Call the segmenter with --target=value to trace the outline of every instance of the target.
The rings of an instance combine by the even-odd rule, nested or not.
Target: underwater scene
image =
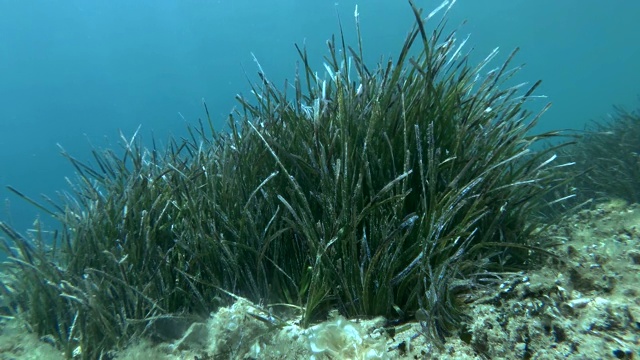
[[[219,1],[121,0],[48,2],[25,0],[0,4],[0,359],[192,359],[637,359],[640,354],[640,50],[638,24],[640,2],[459,0]]]

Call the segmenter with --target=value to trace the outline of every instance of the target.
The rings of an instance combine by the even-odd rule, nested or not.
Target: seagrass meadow
[[[572,144],[563,148],[558,154],[561,158],[568,159],[576,163],[568,171],[573,172],[572,176],[575,180],[570,184],[579,189],[576,197],[571,202],[584,202],[592,200],[611,200],[620,199],[632,204],[640,201],[640,109],[630,110],[619,107],[614,107],[614,111],[603,119],[591,122],[583,132],[576,133],[576,141]]]
[[[261,66],[250,97],[238,95],[239,109],[229,116],[227,131],[215,130],[205,104],[206,118],[189,128],[190,137],[171,139],[165,148],[145,147],[137,136],[122,139],[122,150],[94,150],[92,163],[84,163],[63,151],[79,175],[61,201],[35,201],[13,188],[9,188],[52,216],[59,225],[54,233],[36,228],[25,235],[0,222],[7,259],[1,289],[13,316],[24,318],[32,331],[54,343],[70,358],[99,359],[141,337],[155,337],[159,322],[204,316],[240,297],[271,307],[271,315],[261,319],[275,328],[292,318],[306,328],[336,310],[346,318],[384,316],[390,327],[406,321],[420,321],[424,335],[439,345],[464,322],[462,295],[478,287],[496,284],[501,274],[533,266],[536,258],[550,254],[534,235],[545,226],[538,216],[549,204],[548,194],[563,187],[569,177],[553,154],[560,145],[535,151],[531,148],[557,133],[531,134],[540,114],[532,114],[524,108],[539,84],[508,86],[520,67],[512,64],[516,50],[495,66],[497,50],[475,65],[454,33],[445,31],[446,15],[424,14],[410,2],[416,22],[396,56],[372,65],[364,63],[364,43],[356,14],[357,42],[346,44],[342,30],[329,41],[323,77],[312,68],[305,48],[297,48],[300,58],[293,80],[280,87],[271,82]]]

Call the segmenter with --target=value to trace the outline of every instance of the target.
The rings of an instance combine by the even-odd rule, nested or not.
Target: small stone
[[[518,356],[520,358],[525,358],[525,357],[527,353],[527,344],[523,343],[517,343],[515,346],[515,350],[516,356]]]
[[[628,254],[631,259],[633,264],[638,265],[640,264],[640,251],[636,250],[632,250],[628,252]]]
[[[567,303],[570,307],[574,309],[578,309],[586,307],[586,305],[590,303],[593,300],[590,298],[578,298],[580,299],[575,299],[570,301]]]

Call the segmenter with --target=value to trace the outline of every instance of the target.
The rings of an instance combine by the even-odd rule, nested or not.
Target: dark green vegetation
[[[577,188],[577,194],[576,201],[586,201],[590,199],[611,199],[616,198],[625,200],[632,204],[640,201],[640,111],[631,112],[620,108],[615,108],[615,112],[605,121],[594,122],[571,146],[564,147],[560,155],[576,163],[569,170],[577,175],[572,185]]]
[[[542,226],[535,216],[545,205],[544,196],[563,182],[552,165],[552,147],[539,153],[528,150],[535,142],[555,134],[529,135],[537,120],[522,108],[538,83],[525,90],[504,85],[518,70],[507,61],[488,73],[483,69],[493,56],[473,67],[440,22],[429,34],[419,12],[413,7],[417,21],[396,58],[369,68],[364,64],[359,31],[357,47],[347,47],[342,36],[329,42],[326,81],[316,76],[303,49],[294,81],[278,90],[261,71],[252,99],[238,96],[242,108],[229,118],[230,132],[214,132],[210,119],[190,129],[191,138],[172,141],[165,151],[143,148],[136,139],[123,139],[124,156],[110,151],[94,151],[95,163],[89,166],[67,155],[80,176],[72,196],[49,212],[61,225],[53,240],[37,229],[27,239],[4,224],[0,225],[7,237],[4,248],[11,258],[6,269],[19,281],[4,283],[4,294],[12,298],[37,333],[51,336],[69,355],[80,346],[84,358],[96,358],[103,350],[126,345],[133,338],[150,333],[156,320],[191,313],[205,314],[233,300],[227,292],[266,304],[289,304],[298,309],[302,326],[318,320],[335,307],[347,317],[381,315],[391,320],[419,319],[427,335],[439,342],[462,321],[456,294],[496,277],[496,273],[529,266],[534,232]]]

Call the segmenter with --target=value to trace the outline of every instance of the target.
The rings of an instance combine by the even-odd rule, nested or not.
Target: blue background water
[[[185,122],[193,122],[203,115],[201,102],[204,97],[220,129],[235,103],[234,95],[248,90],[246,73],[255,80],[256,68],[251,56],[253,52],[270,78],[278,82],[292,77],[297,56],[293,44],[305,42],[318,67],[325,50],[325,41],[338,29],[336,12],[340,14],[345,28],[353,35],[353,14],[356,1],[290,0],[232,0],[220,1],[188,0],[112,0],[18,1],[0,0],[0,186],[0,219],[10,222],[21,231],[30,226],[36,214],[35,209],[7,191],[3,186],[9,184],[34,197],[41,193],[54,196],[57,190],[66,189],[65,176],[73,177],[73,169],[59,154],[56,142],[80,159],[88,159],[91,146],[116,146],[120,130],[129,137],[141,124],[141,134],[148,144],[153,132],[159,141],[184,134]],[[640,42],[637,22],[640,17],[640,2],[629,0],[611,2],[575,0],[459,0],[452,10],[449,23],[457,25],[465,19],[469,22],[460,30],[459,38],[471,34],[467,47],[473,47],[475,60],[481,59],[495,47],[500,45],[502,61],[515,46],[523,48],[515,63],[528,63],[517,80],[545,80],[540,90],[555,105],[542,119],[540,130],[563,128],[582,128],[588,120],[604,116],[616,104],[632,108],[638,105]],[[369,0],[358,2],[366,54],[371,65],[380,55],[396,55],[413,20],[407,1],[400,0]],[[441,1],[416,0],[416,4],[429,10],[435,8]]]

